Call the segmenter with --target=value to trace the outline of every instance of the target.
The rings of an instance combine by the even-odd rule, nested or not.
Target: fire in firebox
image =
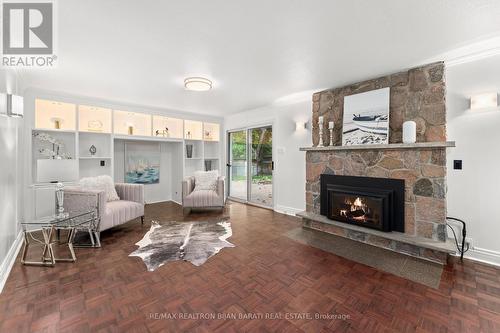
[[[343,203],[340,204],[338,208],[338,213],[334,214],[344,219],[350,220],[363,223],[368,222],[372,223],[377,222],[378,218],[374,213],[365,200],[359,197],[349,197],[345,196]]]
[[[365,177],[345,176],[322,174],[320,183],[321,187],[320,202],[320,209],[321,215],[325,216],[331,220],[353,224],[384,231],[393,231],[404,232],[404,192],[405,186],[403,180],[395,179]]]

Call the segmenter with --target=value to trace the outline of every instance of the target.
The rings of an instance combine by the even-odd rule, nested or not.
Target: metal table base
[[[75,233],[75,228],[60,228],[63,229],[68,230],[68,234],[66,243],[70,253],[70,257],[64,258],[56,257],[54,253],[53,245],[61,242],[55,238],[56,230],[61,230],[53,226],[49,227],[44,227],[40,230],[43,236],[43,241],[38,239],[33,236],[33,231],[24,231],[24,242],[21,263],[25,265],[48,266],[54,266],[56,262],[76,262],[76,257],[73,246],[73,241]],[[30,245],[32,241],[39,244],[43,244],[43,249],[40,261],[27,261],[26,259]]]

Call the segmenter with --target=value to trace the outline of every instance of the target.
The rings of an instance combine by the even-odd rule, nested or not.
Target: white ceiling
[[[62,0],[57,2],[58,14],[57,42],[58,68],[46,70],[25,70],[21,74],[21,89],[31,87],[128,103],[217,115],[225,115],[268,104],[291,94],[337,86],[414,66],[445,52],[500,33],[500,0],[376,0],[272,0],[184,0],[180,1]],[[207,92],[191,92],[183,90],[182,81],[186,76],[202,75],[214,80],[214,90]]]

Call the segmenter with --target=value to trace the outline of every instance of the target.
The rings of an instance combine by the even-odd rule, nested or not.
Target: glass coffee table
[[[21,223],[23,229],[24,241],[21,263],[25,265],[54,266],[56,262],[75,262],[76,258],[73,246],[74,237],[77,230],[88,230],[95,227],[97,212],[93,209],[92,211],[70,212],[45,217],[31,221]],[[38,244],[43,245],[39,261],[27,261],[26,258],[30,244]],[[70,254],[68,258],[60,258],[55,256],[53,246],[55,243],[63,244],[67,244]],[[65,242],[62,242],[59,236],[61,230],[67,230],[67,236]],[[40,232],[43,239],[36,237]]]

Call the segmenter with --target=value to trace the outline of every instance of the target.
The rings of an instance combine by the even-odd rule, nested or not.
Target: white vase
[[[408,143],[408,144],[417,142],[416,141],[416,122],[414,121],[405,121],[403,124],[403,143]]]

